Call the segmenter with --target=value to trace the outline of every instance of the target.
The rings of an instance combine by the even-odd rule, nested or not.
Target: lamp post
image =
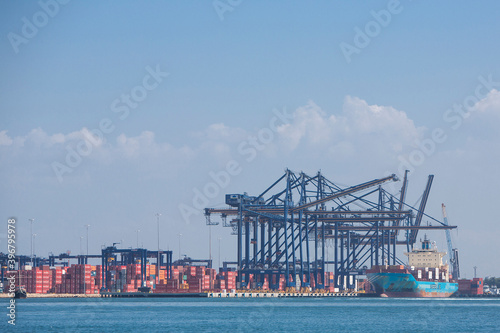
[[[87,261],[89,253],[89,229],[90,225],[88,224],[85,225],[86,229],[86,255],[87,255],[84,259],[84,261],[83,261],[86,266],[87,262]],[[84,294],[86,294],[86,284],[84,281],[84,286],[83,291],[84,289]],[[86,268],[85,269],[86,271]]]
[[[88,257],[89,253],[89,229],[90,225],[88,223],[86,226],[85,224],[86,230],[86,235],[87,239],[86,242],[87,240],[86,249],[86,253]],[[85,261],[86,263],[86,260]]]
[[[32,238],[33,240],[32,239],[33,243],[33,257],[37,256],[35,254],[35,241],[37,234],[33,234]],[[36,264],[36,259],[35,262]]]
[[[31,218],[30,220],[29,218],[30,226],[30,252],[31,266],[33,266],[33,232],[32,230],[33,222],[36,220]]]
[[[179,254],[179,261],[181,258],[181,238],[182,234],[180,232],[178,235]]]
[[[159,283],[159,278],[160,260],[160,219],[161,213],[156,213],[157,221],[157,252],[158,250],[157,257],[157,274],[156,278]]]
[[[213,266],[212,263],[212,259],[211,244],[212,246],[211,239],[211,225],[209,225],[209,254],[210,266]],[[213,267],[209,267],[211,268]]]
[[[221,239],[219,236],[218,241],[218,268],[222,267],[221,266]]]

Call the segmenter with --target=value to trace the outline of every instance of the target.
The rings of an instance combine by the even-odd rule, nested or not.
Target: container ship
[[[449,297],[458,291],[458,284],[450,280],[449,268],[448,265],[443,265],[442,258],[447,253],[438,251],[436,246],[426,237],[421,243],[421,248],[412,250],[411,252],[405,254],[409,259],[409,266],[402,265],[394,266],[385,265],[379,266],[374,266],[366,272],[367,278],[373,286],[377,294],[383,297]]]

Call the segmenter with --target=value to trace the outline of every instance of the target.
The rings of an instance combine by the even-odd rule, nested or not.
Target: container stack
[[[167,275],[167,273],[165,269],[161,269],[159,270],[158,283],[163,284],[165,284],[166,280],[165,282]]]
[[[471,280],[463,279],[458,280],[458,293],[462,295],[482,295],[483,293],[483,283],[484,283],[482,278],[475,278]]]
[[[268,277],[264,277],[264,280],[262,286],[262,290],[269,290],[269,281]]]
[[[202,289],[201,287],[202,285],[201,279],[200,279],[195,276],[188,276],[187,285],[188,283],[189,292],[192,293],[201,293]]]
[[[179,270],[179,266],[175,266],[172,270],[172,274],[171,279],[174,280],[181,280],[180,277],[181,276],[183,276],[182,266],[181,265]]]
[[[60,289],[60,293],[64,293],[62,294],[69,293],[67,294],[71,293],[70,286],[71,288],[71,275],[70,270],[69,268],[65,268],[67,269],[63,270],[62,280]]]
[[[108,269],[106,277],[106,284],[104,287],[110,291],[112,292],[116,292],[116,270],[112,268]]]
[[[29,270],[30,276],[29,281],[27,285],[26,284],[26,289],[28,293],[42,293],[42,286],[43,273],[42,271],[36,268],[35,268],[30,271]]]
[[[102,269],[100,265],[95,266],[78,264],[67,267],[54,267],[44,266],[37,268],[25,267],[20,271],[15,271],[16,280],[21,280],[21,285],[25,287],[28,293],[42,293],[97,294],[102,287]],[[165,267],[160,268],[157,279],[156,265],[147,264],[146,269],[146,278],[143,285],[149,287],[156,293],[198,293],[223,290],[229,291],[239,289],[236,281],[238,272],[229,270],[221,270],[219,274],[214,269],[201,266],[172,266],[171,278],[167,278],[167,272]],[[126,265],[109,265],[106,280],[106,290],[113,292],[137,292],[141,286],[141,264],[130,264]],[[286,290],[286,278],[284,274],[279,275],[259,275],[249,274],[245,289],[264,290],[276,289],[281,290]],[[459,289],[468,294],[475,294],[482,293],[482,280],[461,280]],[[335,292],[334,284],[334,273],[328,272],[318,279],[325,281],[325,289],[331,292]],[[312,272],[309,280],[312,289],[319,283]],[[297,274],[297,284],[300,288],[300,281],[305,281],[307,276],[305,273],[302,279]],[[20,281],[15,281],[17,287]],[[288,275],[291,282],[292,276]]]
[[[160,277],[159,282],[156,286],[154,292],[159,293],[167,292],[168,293],[183,292],[198,293],[209,290],[220,289],[222,283],[225,288],[225,280],[221,283],[221,278],[217,275],[215,270],[201,266],[174,266],[172,270],[172,277],[167,280],[165,271],[160,270]]]
[[[335,280],[334,273],[332,272],[326,272],[325,275],[325,284],[329,287],[327,288],[329,292],[334,292],[335,290]],[[326,289],[326,286],[325,287]]]
[[[223,276],[219,274],[218,276],[217,274],[217,279],[215,280],[214,289],[222,290],[227,289],[226,287],[226,283],[224,279],[223,280]]]
[[[101,265],[97,265],[96,267],[95,278],[95,284],[98,290],[100,290],[102,287],[102,267]]]
[[[222,276],[225,282],[225,289],[229,290],[236,289],[236,280],[237,272],[235,271],[224,271],[226,272],[222,272]]]
[[[123,291],[127,283],[127,270],[126,266],[116,266],[115,269],[115,288],[118,292]]]
[[[180,289],[180,284],[178,279],[173,279],[168,281],[164,289],[165,290],[164,292],[170,293],[174,293],[178,290]],[[161,291],[160,291],[158,292],[163,292]]]
[[[57,293],[61,293],[63,271],[62,267],[56,267],[53,269],[51,269],[52,277],[52,283],[49,292]]]
[[[125,282],[122,287],[123,292],[137,292],[137,288],[140,287],[141,277],[141,269],[140,264],[130,264],[125,267]]]
[[[28,271],[27,278],[28,283],[26,285],[26,289],[28,293],[47,293],[51,287],[52,281],[52,274],[50,270],[47,265],[47,268],[43,267],[41,268],[34,268],[30,271]]]
[[[150,287],[154,289],[156,285],[156,277],[157,272],[156,269],[156,265],[147,265],[146,271],[147,281],[148,279],[147,286]]]

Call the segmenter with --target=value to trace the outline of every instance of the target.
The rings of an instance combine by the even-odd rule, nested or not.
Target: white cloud
[[[389,153],[395,158],[396,154],[415,145],[415,141],[423,135],[424,128],[415,126],[414,122],[403,112],[389,106],[370,105],[365,101],[356,97],[346,96],[341,115],[328,114],[311,100],[306,106],[298,108],[294,113],[294,117],[291,123],[279,127],[280,143],[285,151],[300,151],[304,154],[322,154],[338,159],[349,158],[356,154],[378,154],[385,159]]]
[[[82,139],[85,138],[85,134],[90,132],[84,127],[82,130],[70,133],[66,135],[59,133],[49,135],[44,131],[40,128],[36,128],[31,131],[26,137],[20,139],[19,142],[33,144],[37,147],[45,147],[45,148],[53,146],[53,145],[62,144],[69,140],[69,139],[76,138]]]
[[[228,141],[241,140],[247,133],[246,131],[240,128],[234,128],[226,126],[224,123],[216,123],[208,126],[205,130],[200,132],[194,133],[194,136],[199,138],[205,141],[212,140],[224,140]]]
[[[191,148],[199,156],[203,156],[207,157],[210,156],[221,161],[225,161],[232,158],[231,153],[235,145],[244,140],[250,133],[240,127],[230,127],[222,123],[215,123],[210,125],[202,131],[191,133],[191,136],[198,140],[198,144]]]
[[[347,96],[344,102],[343,111],[350,129],[356,134],[374,134],[389,138],[397,139],[404,143],[409,143],[419,138],[424,128],[417,128],[412,120],[408,118],[405,112],[396,110],[395,108],[388,106],[370,105],[365,101],[356,97]]]
[[[7,131],[5,130],[1,131],[0,132],[0,145],[9,146],[13,143],[12,137],[11,139],[7,134]]]
[[[256,149],[256,154],[263,154],[262,158],[270,159],[291,156],[299,156],[340,160],[348,160],[358,155],[360,159],[366,158],[393,159],[402,151],[410,148],[423,132],[423,128],[418,128],[406,113],[389,106],[370,105],[365,101],[356,97],[346,96],[341,112],[327,112],[312,101],[294,111],[293,118],[290,123],[279,125],[271,143],[267,143],[265,149]],[[215,123],[208,126],[205,130],[191,134],[198,142],[190,146],[175,147],[169,143],[157,141],[153,132],[145,131],[136,136],[118,135],[114,141],[109,138],[107,142],[94,141],[92,153],[84,158],[95,162],[107,165],[123,158],[136,163],[147,161],[153,165],[169,162],[181,165],[197,159],[202,166],[224,164],[230,159],[238,158],[244,160],[238,153],[238,146],[252,137],[257,137],[260,131],[227,126],[223,123]],[[38,150],[48,150],[47,156],[60,156],[59,160],[64,160],[67,146],[76,147],[78,143],[92,137],[92,133],[86,128],[65,134],[59,133],[49,135],[40,128],[35,128],[25,136],[12,138],[4,131],[0,132],[0,145],[16,147],[22,151],[25,144]]]
[[[299,165],[307,162],[320,168],[333,163],[344,163],[340,167],[366,167],[367,160],[385,170],[397,168],[399,155],[408,153],[414,149],[416,141],[421,139],[426,131],[424,127],[417,127],[404,111],[398,110],[390,106],[372,105],[357,97],[346,96],[340,112],[328,112],[312,101],[294,111],[290,123],[279,125],[273,139],[262,148],[255,149],[256,158],[267,161],[280,169],[292,163]],[[204,131],[186,134],[195,138],[195,143],[179,147],[166,142],[158,142],[153,131],[144,131],[135,136],[128,136],[124,133],[94,146],[91,154],[83,158],[84,161],[91,161],[93,169],[98,170],[100,166],[129,165],[137,170],[149,173],[153,177],[160,175],[166,170],[182,173],[186,170],[214,170],[231,159],[236,159],[242,163],[246,163],[247,158],[254,155],[241,155],[237,147],[248,140],[246,148],[252,148],[249,137],[257,138],[260,131],[228,126],[222,122],[209,125]],[[68,145],[75,148],[79,142],[92,136],[87,128],[65,134],[60,133],[48,134],[39,128],[35,128],[25,136],[10,137],[6,131],[0,132],[0,145],[21,152],[31,149],[44,150],[43,157],[49,159],[64,162]],[[493,91],[476,105],[478,112],[494,112],[497,108],[500,92]],[[66,176],[72,177],[80,173],[74,172]]]
[[[317,144],[329,141],[333,131],[336,120],[334,116],[328,117],[324,111],[317,105],[313,101],[309,101],[307,105],[298,108],[294,113],[294,119],[292,123],[282,125],[278,127],[278,131],[289,150],[295,150],[303,138],[312,144]]]
[[[498,131],[500,116],[500,91],[493,89],[482,99],[477,102],[469,109],[468,116],[464,119],[463,124],[459,129],[459,131],[465,133],[460,136],[467,136],[469,140],[480,140],[488,144],[488,142],[498,142],[500,139],[500,131]]]
[[[117,145],[117,150],[125,156],[130,158],[131,157],[137,157],[142,154],[156,154],[158,150],[162,149],[168,150],[169,146],[166,144],[162,146],[156,144],[153,132],[149,131],[143,131],[139,136],[133,137],[128,137],[124,134],[120,134],[116,139]]]
[[[43,129],[39,128],[32,129],[26,136],[18,136],[13,138],[9,137],[6,130],[0,132],[0,145],[11,146],[18,148],[23,147],[27,144],[38,148],[39,149],[46,149],[56,145],[60,145],[74,141],[87,139],[93,137],[93,134],[85,127],[80,130],[68,133],[69,134],[58,133],[50,135],[46,133]],[[103,143],[95,141],[97,146],[99,146]]]
[[[496,90],[497,89],[492,89],[487,95],[486,97],[479,101],[471,108],[471,112],[475,112],[481,115],[489,115],[500,116],[500,91]]]
[[[302,164],[307,160],[318,167],[341,161],[346,165],[355,165],[359,167],[369,159],[373,164],[383,164],[385,169],[396,163],[398,154],[402,151],[410,149],[423,130],[416,127],[412,120],[403,112],[388,106],[370,105],[365,101],[356,97],[346,96],[341,112],[327,112],[312,101],[294,111],[292,120],[288,123],[279,125],[271,141],[255,147],[255,157],[259,160],[265,160],[281,170],[291,163]],[[227,161],[235,159],[242,163],[247,163],[247,159],[253,155],[241,155],[238,148],[243,143],[246,149],[253,149],[251,138],[257,138],[263,129],[253,130],[227,126],[223,123],[215,123],[208,126],[205,130],[190,134],[198,141],[193,144],[177,147],[167,142],[158,142],[153,131],[144,131],[134,137],[123,133],[114,138],[106,137],[107,141],[94,141],[91,153],[83,157],[77,172],[68,173],[65,177],[77,177],[99,171],[104,174],[104,169],[117,167],[141,174],[144,178],[164,178],[168,170],[171,176],[192,170],[207,173],[226,165]],[[40,128],[35,128],[26,135],[12,138],[8,136],[7,131],[0,132],[0,144],[24,156],[31,155],[33,149],[42,153],[43,160],[33,157],[33,162],[45,167],[55,161],[65,164],[68,148],[77,149],[79,143],[92,137],[92,133],[86,128],[68,133],[48,134]],[[46,177],[56,177],[52,173]]]

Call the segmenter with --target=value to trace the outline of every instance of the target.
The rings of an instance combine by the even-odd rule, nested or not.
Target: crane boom
[[[448,252],[450,263],[450,265],[453,261],[453,250],[452,246],[451,235],[449,230],[446,230],[446,236],[447,240]],[[448,226],[449,225],[446,212],[446,207],[443,202],[442,205],[442,209],[444,224]]]
[[[399,211],[402,211],[404,206],[404,202],[406,197],[407,187],[408,182],[407,178],[409,170],[405,170],[403,183],[402,185],[399,203],[398,208]],[[397,220],[395,223],[396,227],[400,225],[400,220]],[[396,230],[395,232],[396,238],[399,233],[399,230]]]
[[[294,212],[302,210],[337,198],[348,195],[355,192],[359,191],[381,184],[390,180],[395,181],[399,180],[395,174],[391,174],[393,175],[380,179],[378,179],[345,189],[320,199],[294,207],[290,210]]]
[[[445,230],[447,240],[448,250],[449,259],[451,268],[452,277],[454,280],[458,280],[459,276],[458,250],[457,249],[453,249],[452,245],[451,234],[449,229]],[[447,227],[449,225],[447,216],[446,211],[446,207],[443,202],[442,206],[442,210],[444,223]]]
[[[426,204],[428,199],[431,187],[433,181],[434,175],[429,175],[428,177],[428,181],[421,200],[420,205],[415,221],[414,225],[416,226],[420,226],[424,213]],[[412,230],[409,236],[410,238],[409,242],[412,246],[416,241],[416,237],[417,237],[418,230]]]

